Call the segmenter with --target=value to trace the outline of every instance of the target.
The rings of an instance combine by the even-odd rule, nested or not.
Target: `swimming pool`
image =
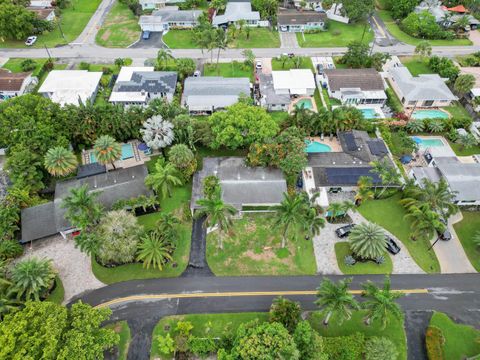
[[[362,108],[360,109],[359,109],[362,113],[365,119],[377,119],[381,117],[380,115],[375,109],[371,108]]]
[[[412,137],[413,140],[417,143],[420,148],[440,147],[441,147],[445,146],[444,142],[441,139],[437,138],[428,138]]]
[[[308,153],[315,153],[330,152],[332,151],[331,147],[325,144],[315,141],[313,141],[305,140],[306,147],[305,150]]]
[[[135,157],[134,156],[133,148],[132,144],[128,143],[126,144],[122,144],[122,148],[121,146],[122,151],[121,160],[124,160]],[[90,159],[90,163],[97,163],[94,152],[93,151],[89,153]]]
[[[313,108],[313,104],[311,100],[312,99],[305,98],[307,99],[302,99],[298,101],[295,105],[296,107],[300,108],[302,107],[306,109],[311,109]]]
[[[421,120],[424,119],[432,119],[436,118],[443,119],[448,119],[449,117],[448,113],[445,112],[440,110],[434,109],[430,109],[428,110],[417,110],[413,111],[412,118]]]

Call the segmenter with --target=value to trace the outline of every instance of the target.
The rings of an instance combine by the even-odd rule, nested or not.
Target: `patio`
[[[122,158],[118,160],[113,163],[116,168],[127,168],[135,166],[144,164],[150,160],[150,155],[146,155],[149,154],[146,147],[144,151],[142,147],[146,146],[138,140],[134,140],[129,142],[121,144],[122,150]],[[93,149],[88,150],[82,150],[82,164],[85,165],[89,164],[96,163],[96,160],[94,154]],[[112,170],[115,168],[110,164],[106,164],[107,170]]]

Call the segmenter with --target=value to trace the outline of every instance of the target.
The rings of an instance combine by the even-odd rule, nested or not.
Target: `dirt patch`
[[[111,33],[110,29],[108,29],[102,34],[101,38],[103,41],[107,41],[109,38],[111,34]]]
[[[256,231],[257,230],[257,226],[255,222],[254,221],[250,221],[246,224],[245,229],[247,233],[252,233]]]
[[[267,250],[264,250],[261,254],[257,254],[250,250],[247,251],[242,255],[249,258],[255,261],[268,261],[273,259],[277,259],[277,257],[272,248]]]

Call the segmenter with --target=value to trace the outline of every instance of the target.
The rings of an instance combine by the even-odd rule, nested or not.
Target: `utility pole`
[[[44,46],[49,58],[50,61],[51,59],[51,55],[45,43],[44,42]]]
[[[59,30],[65,42],[67,42],[67,39],[66,39],[60,24],[61,20],[60,18],[57,22]]]

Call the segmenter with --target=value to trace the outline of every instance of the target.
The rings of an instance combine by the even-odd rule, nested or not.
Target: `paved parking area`
[[[150,38],[146,40],[140,38],[139,41],[129,47],[130,48],[144,49],[157,48],[167,48],[167,46],[163,43],[162,39],[163,33],[161,32],[154,32],[150,33]]]

